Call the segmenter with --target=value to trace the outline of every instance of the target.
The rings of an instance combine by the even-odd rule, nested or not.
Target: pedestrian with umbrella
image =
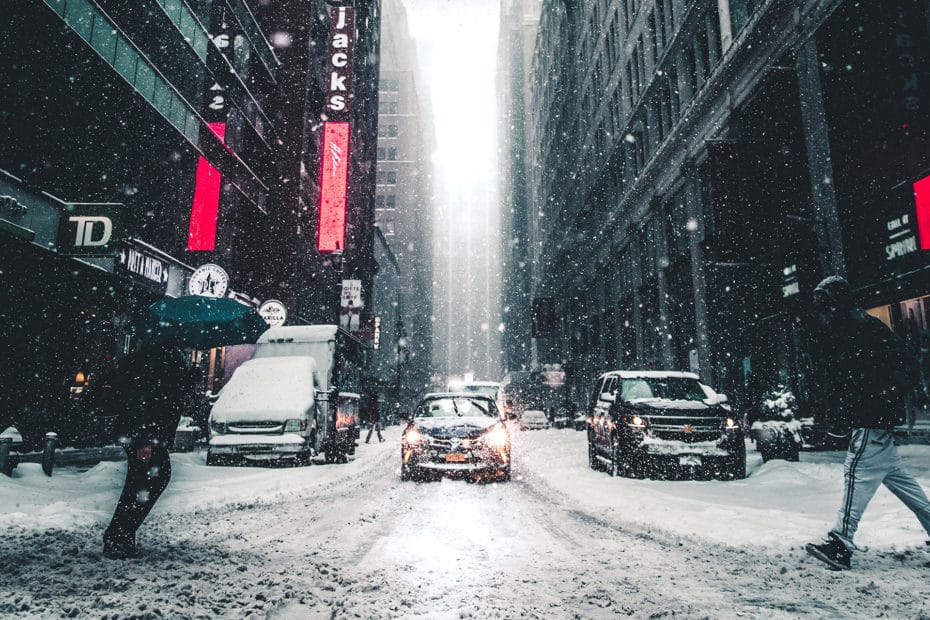
[[[158,301],[132,323],[138,341],[134,351],[119,361],[109,382],[119,407],[117,427],[127,455],[127,477],[111,522],[103,537],[103,554],[110,559],[124,559],[137,555],[136,532],[168,485],[171,475],[170,448],[190,390],[195,389],[182,347],[204,349],[231,344],[254,343],[268,326],[255,310],[229,299],[192,296]]]

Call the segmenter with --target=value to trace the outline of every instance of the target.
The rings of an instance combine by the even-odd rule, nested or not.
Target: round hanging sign
[[[273,327],[283,325],[287,317],[287,312],[283,303],[277,300],[272,299],[264,302],[259,308],[259,313],[266,322]]]
[[[229,277],[226,271],[218,265],[214,264],[204,264],[196,269],[189,279],[188,290],[191,295],[197,295],[211,297],[223,297],[227,293],[229,282]]]

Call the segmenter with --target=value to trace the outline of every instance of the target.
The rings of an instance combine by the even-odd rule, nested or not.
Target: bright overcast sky
[[[499,342],[496,327],[500,319],[499,298],[500,268],[498,256],[497,133],[495,82],[500,0],[404,0],[411,36],[415,39],[421,71],[421,96],[429,95],[434,119],[435,143],[433,182],[438,215],[436,229],[438,253],[434,276],[440,283],[435,305],[440,316],[436,336],[449,354],[444,363],[442,353],[436,357],[437,368],[452,373],[475,372],[479,378],[499,377]]]
[[[451,211],[468,210],[473,220],[484,221],[486,209],[496,208],[497,160],[497,130],[495,88],[497,37],[499,25],[499,0],[402,0],[407,12],[411,34],[416,41],[425,86],[432,102],[436,140],[436,195],[442,201],[450,200]]]

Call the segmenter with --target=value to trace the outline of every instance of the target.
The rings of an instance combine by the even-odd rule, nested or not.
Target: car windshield
[[[416,410],[415,417],[461,417],[465,416],[476,417],[497,417],[498,413],[493,402],[483,399],[476,399],[465,397],[443,397],[423,401]]]
[[[700,382],[694,379],[679,377],[636,377],[638,378],[622,379],[620,399],[627,402],[641,400],[672,400],[705,401],[708,396],[702,388]]]

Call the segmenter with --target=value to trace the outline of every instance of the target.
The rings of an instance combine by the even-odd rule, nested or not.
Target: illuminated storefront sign
[[[318,243],[318,252],[339,252],[345,249],[346,210],[350,139],[349,113],[352,96],[352,77],[355,28],[354,24],[355,12],[351,6],[330,6],[331,24],[328,61],[329,77],[325,108],[327,121],[323,126]]]
[[[226,18],[225,11],[219,10],[212,19],[211,34],[212,44],[209,49],[207,63],[212,75],[208,75],[201,114],[211,130],[221,142],[225,142],[228,107],[226,88],[216,80],[230,72],[226,61],[231,58],[235,34]],[[215,250],[222,175],[205,157],[201,156],[198,160],[189,226],[187,251],[211,251]]]
[[[343,117],[348,114],[350,102],[352,98],[353,62],[354,39],[355,29],[354,25],[355,13],[354,8],[346,6],[335,6],[330,8],[331,24],[328,61],[329,75],[328,90],[326,100],[326,108],[331,119]]]
[[[343,251],[345,244],[345,233],[348,159],[349,143],[349,124],[345,122],[326,122],[323,128],[322,167],[320,197],[320,215],[318,248],[319,252],[328,252]]]
[[[925,250],[930,249],[930,176],[921,179],[913,184],[914,198],[916,206],[916,218],[921,250]]]

